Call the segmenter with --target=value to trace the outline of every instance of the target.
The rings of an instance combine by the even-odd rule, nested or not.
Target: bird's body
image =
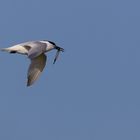
[[[28,41],[30,42],[21,43],[10,47],[1,49],[1,50],[10,52],[11,53],[17,53],[21,54],[28,55],[29,50],[33,48],[41,48],[42,47],[43,48],[44,46],[44,53],[53,49],[54,49],[53,43],[52,45],[50,42],[46,41]]]
[[[1,49],[2,51],[6,51],[10,53],[17,53],[25,55],[29,56],[28,57],[31,61],[31,63],[28,70],[27,77],[28,77],[27,86],[29,86],[33,84],[37,79],[43,70],[46,64],[47,56],[46,57],[45,53],[54,49],[55,49],[59,50],[56,52],[58,52],[55,58],[54,62],[56,61],[58,53],[61,51],[64,51],[64,49],[57,46],[56,45],[54,42],[43,40],[45,41],[31,41],[15,45],[11,47]]]

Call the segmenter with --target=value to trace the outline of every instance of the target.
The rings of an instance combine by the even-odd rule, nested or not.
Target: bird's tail
[[[0,51],[5,51],[9,52],[11,51],[7,48],[1,48]]]
[[[0,51],[8,51],[8,49],[6,48],[0,48]]]
[[[15,51],[10,48],[1,48],[0,51],[5,51],[11,53],[16,53],[16,51]]]

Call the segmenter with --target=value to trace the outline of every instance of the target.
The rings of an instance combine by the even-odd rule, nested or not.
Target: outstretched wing
[[[42,54],[32,59],[31,58],[31,63],[29,67],[27,75],[28,77],[27,86],[29,86],[33,84],[37,79],[43,70],[46,64],[47,57],[43,52]]]

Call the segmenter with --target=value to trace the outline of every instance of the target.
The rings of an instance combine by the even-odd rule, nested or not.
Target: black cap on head
[[[53,42],[51,41],[47,41],[50,43],[56,46],[57,45]]]

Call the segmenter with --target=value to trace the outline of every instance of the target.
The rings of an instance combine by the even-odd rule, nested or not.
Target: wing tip
[[[28,81],[26,86],[28,87],[31,86],[31,85]]]
[[[34,84],[32,83],[36,82],[32,80],[30,76],[29,76],[27,80],[27,82],[26,86],[29,87],[32,85]]]
[[[27,83],[26,87],[27,86],[28,87],[32,85],[28,83]]]
[[[28,87],[32,85],[33,85],[34,81],[31,80],[29,76],[28,78],[26,87],[27,86]]]

